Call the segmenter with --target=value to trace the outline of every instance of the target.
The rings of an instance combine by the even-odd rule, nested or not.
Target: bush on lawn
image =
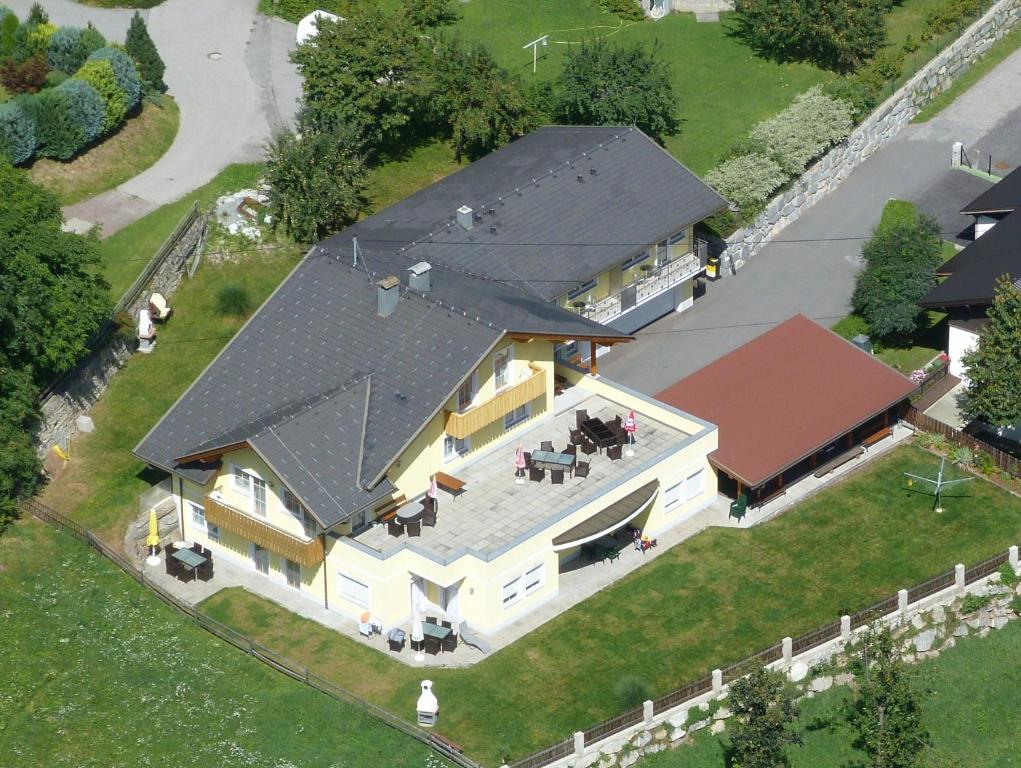
[[[0,65],[0,81],[9,92],[16,94],[38,92],[46,82],[48,69],[45,59],[39,55],[35,55],[24,61],[19,61],[13,57],[6,60]]]
[[[835,333],[844,338],[850,340],[859,335],[869,336],[870,332],[870,328],[866,320],[860,316],[852,313],[843,318],[833,325],[831,329]]]
[[[620,678],[615,686],[614,691],[618,706],[625,710],[631,709],[641,706],[643,702],[651,698],[651,690],[648,682],[641,678],[631,675],[627,675]]]
[[[729,159],[706,174],[705,181],[729,201],[740,207],[747,216],[767,201],[772,193],[781,187],[790,177],[776,161],[763,154],[754,152]]]
[[[32,158],[36,147],[35,126],[31,114],[25,108],[20,99],[0,104],[0,155],[4,156],[14,165],[22,164]]]
[[[216,310],[219,315],[223,316],[241,318],[247,316],[252,308],[252,301],[246,288],[238,283],[229,283],[220,287],[216,293]]]
[[[104,117],[102,127],[102,133],[108,132],[120,124],[128,111],[128,97],[119,84],[112,65],[109,61],[100,59],[93,59],[86,62],[73,77],[92,86],[101,96],[104,106]]]
[[[141,81],[135,65],[130,56],[123,51],[110,47],[104,47],[90,54],[89,61],[99,60],[109,62],[113,70],[118,85],[127,98],[127,107],[129,111],[139,104],[141,96]]]
[[[65,94],[68,106],[68,115],[77,133],[80,137],[81,143],[76,151],[80,151],[84,146],[102,136],[105,113],[105,106],[102,97],[97,90],[88,83],[82,80],[72,78],[59,85],[57,89]]]
[[[984,0],[945,0],[947,1],[933,8],[926,12],[921,40],[926,41],[931,40],[934,36],[944,34],[961,26],[965,20],[978,16],[984,7]]]
[[[825,95],[817,85],[796,97],[792,104],[777,114],[753,127],[750,136],[751,141],[776,162],[790,175],[797,175],[813,160],[834,144],[846,137],[850,132],[852,125],[851,107],[848,102]]]
[[[19,27],[19,22],[16,16],[13,12],[8,11],[0,20],[0,58],[12,55],[14,48],[14,43],[16,34]]]
[[[81,43],[82,47],[86,52],[84,60],[95,51],[106,46],[107,42],[103,35],[89,22],[82,31],[81,38]]]
[[[54,158],[60,160],[68,160],[87,144],[84,132],[72,113],[71,100],[68,90],[60,88],[51,88],[42,92],[32,100],[36,130],[37,155]]]
[[[68,26],[59,28],[50,39],[47,56],[51,68],[70,75],[77,71],[88,58],[90,53],[86,46],[87,42],[82,28]]]
[[[633,21],[641,21],[645,18],[644,13],[638,3],[633,0],[599,0],[599,6],[605,12],[616,16],[624,20]]]

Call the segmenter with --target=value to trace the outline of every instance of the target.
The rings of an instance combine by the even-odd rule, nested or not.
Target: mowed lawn
[[[972,637],[957,641],[957,645],[934,659],[923,662],[915,668],[914,686],[920,695],[922,718],[933,742],[920,763],[928,768],[951,768],[957,766],[972,768],[1000,768],[1017,765],[1021,739],[1017,724],[1021,711],[1021,623],[1015,622],[985,638]],[[850,694],[848,687],[840,687],[803,702],[799,724],[805,745],[788,749],[791,768],[845,768],[850,765],[864,765],[865,755],[852,747],[854,733],[848,729],[842,709]],[[696,739],[694,744],[654,755],[639,762],[639,768],[726,768],[727,737],[706,735]]]
[[[118,768],[122,766],[301,768],[355,766],[402,766],[408,768],[443,765],[424,746],[362,713],[280,674],[204,632],[86,546],[32,519],[16,523],[0,540],[0,645],[4,650],[4,663],[0,665],[0,764],[6,768]]]
[[[522,756],[618,713],[614,685],[626,674],[645,678],[654,694],[663,693],[780,640],[785,635],[796,636],[963,562],[973,564],[1021,540],[1021,500],[980,479],[967,484],[956,497],[945,496],[945,513],[932,513],[932,497],[907,489],[902,472],[932,473],[939,460],[915,447],[905,446],[765,525],[744,529],[708,529],[470,669],[429,670],[442,706],[441,731],[488,764]],[[421,673],[247,592],[229,589],[213,596],[204,606],[212,615],[309,666],[331,680],[408,718],[412,713]]]

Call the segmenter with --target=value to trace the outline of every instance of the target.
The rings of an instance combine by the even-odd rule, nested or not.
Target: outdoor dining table
[[[171,556],[183,564],[189,570],[194,570],[206,562],[207,558],[189,549],[185,549],[174,551]]]
[[[591,418],[580,423],[580,429],[594,444],[600,448],[611,447],[617,443],[617,436],[600,418]]]
[[[398,509],[396,513],[396,520],[402,525],[415,522],[421,519],[424,513],[424,508],[420,502],[411,502]]]
[[[570,469],[574,466],[576,458],[575,454],[570,454],[539,450],[531,452],[531,464],[537,468],[543,470]]]
[[[422,630],[424,635],[435,639],[441,641],[447,638],[453,631],[451,627],[445,627],[441,625],[424,622],[422,625]]]

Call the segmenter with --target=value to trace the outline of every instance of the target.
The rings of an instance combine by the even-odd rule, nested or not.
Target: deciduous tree
[[[729,702],[735,718],[731,732],[732,765],[736,768],[778,768],[786,765],[786,747],[801,744],[801,735],[794,729],[798,712],[793,693],[783,674],[760,667],[747,676],[736,681],[730,687]]]
[[[989,323],[979,331],[979,345],[962,358],[970,384],[963,394],[962,404],[965,415],[970,419],[979,419],[996,426],[1010,426],[1021,424],[1021,287],[1007,275],[998,280],[993,303],[987,312]]]

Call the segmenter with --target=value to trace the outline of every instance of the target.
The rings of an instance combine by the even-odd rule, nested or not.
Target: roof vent
[[[388,317],[393,313],[397,306],[399,299],[399,290],[400,282],[397,277],[392,275],[384,278],[377,283],[377,314],[381,317]]]
[[[597,171],[595,167],[591,167],[593,168],[590,168],[590,175],[594,176],[597,175]]]
[[[466,205],[462,205],[456,212],[456,219],[458,224],[465,230],[471,230],[474,224],[473,209]]]
[[[409,289],[422,293],[429,293],[431,290],[431,266],[428,262],[422,261],[417,263],[408,269],[409,275]]]
[[[584,177],[582,174],[578,174],[577,176],[577,180],[579,183],[583,183],[584,181]]]
[[[490,226],[489,230],[491,235],[495,235],[497,232],[497,227],[493,226]]]

